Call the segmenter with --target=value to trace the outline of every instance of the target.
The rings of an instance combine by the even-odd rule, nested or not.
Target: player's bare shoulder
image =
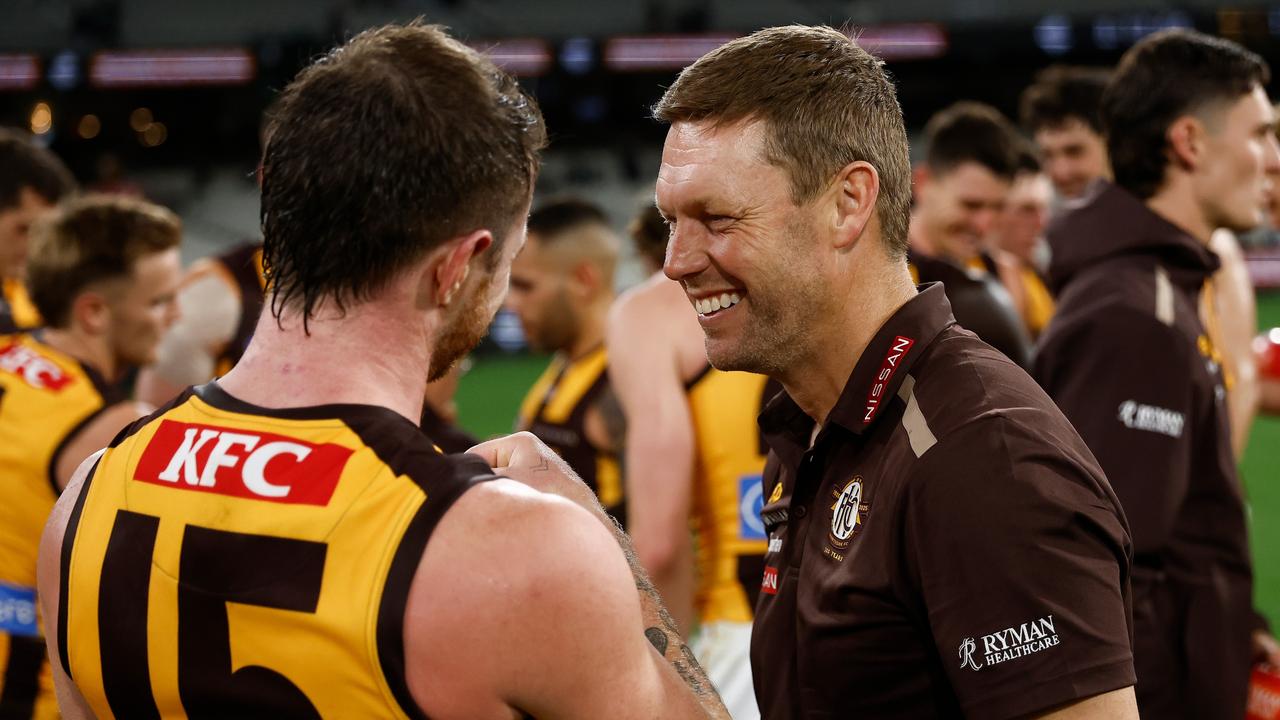
[[[446,513],[423,554],[409,594],[404,627],[406,668],[410,690],[423,711],[436,718],[518,718],[508,703],[515,685],[538,683],[541,673],[556,671],[540,661],[565,642],[564,620],[580,621],[587,612],[638,612],[631,583],[622,582],[623,602],[611,608],[605,600],[617,603],[618,587],[607,579],[625,570],[625,563],[613,538],[599,520],[572,502],[505,478],[482,483],[468,490]]]

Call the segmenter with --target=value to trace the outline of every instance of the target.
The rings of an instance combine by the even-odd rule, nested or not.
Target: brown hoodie
[[[1134,548],[1134,625],[1139,704],[1145,718],[1242,718],[1250,661],[1250,634],[1255,621],[1244,503],[1232,453],[1220,358],[1202,326],[1198,311],[1202,284],[1220,265],[1211,250],[1122,189],[1102,182],[1051,224],[1048,236],[1054,255],[1049,281],[1058,298],[1058,310],[1038,344],[1032,373],[1081,434],[1107,474],[1131,525]]]

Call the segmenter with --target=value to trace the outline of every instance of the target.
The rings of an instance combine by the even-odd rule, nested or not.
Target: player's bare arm
[[[58,617],[60,598],[61,549],[68,521],[86,478],[102,453],[96,452],[81,463],[67,484],[46,525],[41,539],[37,570],[39,603],[42,617],[49,619],[46,623],[51,630],[45,633],[46,646],[52,672],[59,707],[63,720],[92,720],[94,716],[75,685],[63,670],[57,632],[52,629],[56,627],[51,620]]]
[[[601,695],[611,717],[728,717],[709,681],[678,632],[660,597],[637,560],[628,537],[605,513],[595,496],[556,455],[529,433],[521,433],[482,444],[473,450],[503,474],[535,489],[570,500],[576,506],[554,511],[549,505],[534,515],[557,517],[551,539],[567,533],[555,575],[569,574],[549,585],[555,589],[552,601],[570,604],[585,602],[610,617],[589,630],[576,629],[582,638],[596,647],[589,662],[613,662],[625,669],[617,681],[613,669],[591,682],[613,687]],[[639,698],[627,716],[618,716],[617,697]],[[532,529],[541,548],[549,548],[546,527]],[[524,559],[519,567],[537,568],[537,560]],[[640,683],[618,695],[627,683]],[[609,532],[616,543],[602,542]],[[551,617],[566,617],[563,611],[556,611]],[[660,668],[655,676],[650,674],[655,663]],[[615,653],[603,657],[595,652]]]
[[[104,410],[79,431],[72,435],[55,459],[55,480],[59,488],[65,488],[86,457],[105,447],[124,426],[148,414],[154,409],[150,406],[141,403],[121,402]]]
[[[692,543],[688,529],[695,459],[694,427],[683,384],[688,370],[682,365],[680,344],[687,333],[681,319],[692,325],[697,353],[701,353],[701,330],[678,285],[659,275],[623,296],[612,309],[606,340],[610,358],[610,381],[627,420],[624,475],[628,490],[628,525],[638,557],[669,606],[680,628],[687,630],[694,616]],[[672,303],[671,295],[684,308]]]

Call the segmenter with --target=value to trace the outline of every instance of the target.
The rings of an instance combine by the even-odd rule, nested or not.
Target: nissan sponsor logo
[[[1126,400],[1120,404],[1118,411],[1118,418],[1122,424],[1131,429],[1158,433],[1176,438],[1181,437],[1186,419],[1182,413],[1152,405],[1141,404],[1131,400]]]

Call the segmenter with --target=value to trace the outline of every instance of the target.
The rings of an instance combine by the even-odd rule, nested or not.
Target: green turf
[[[549,362],[549,357],[532,355],[491,355],[477,359],[473,367],[460,379],[457,397],[459,424],[477,437],[484,439],[512,432],[519,406],[526,393]]]
[[[1280,417],[1263,417],[1258,418],[1251,431],[1250,440],[1241,468],[1251,508],[1251,537],[1256,580],[1256,601],[1258,608],[1272,620],[1273,624],[1280,626]],[[1280,326],[1280,293],[1266,293],[1258,296],[1258,317],[1260,329]]]
[[[1257,606],[1280,626],[1280,417],[1260,417],[1255,423],[1246,455],[1241,466],[1251,508],[1251,539],[1255,565]],[[459,423],[478,437],[485,438],[510,432],[521,400],[548,362],[547,356],[510,355],[478,359],[473,369],[462,378],[458,393]],[[1280,293],[1261,294],[1257,300],[1260,328],[1280,327]]]

